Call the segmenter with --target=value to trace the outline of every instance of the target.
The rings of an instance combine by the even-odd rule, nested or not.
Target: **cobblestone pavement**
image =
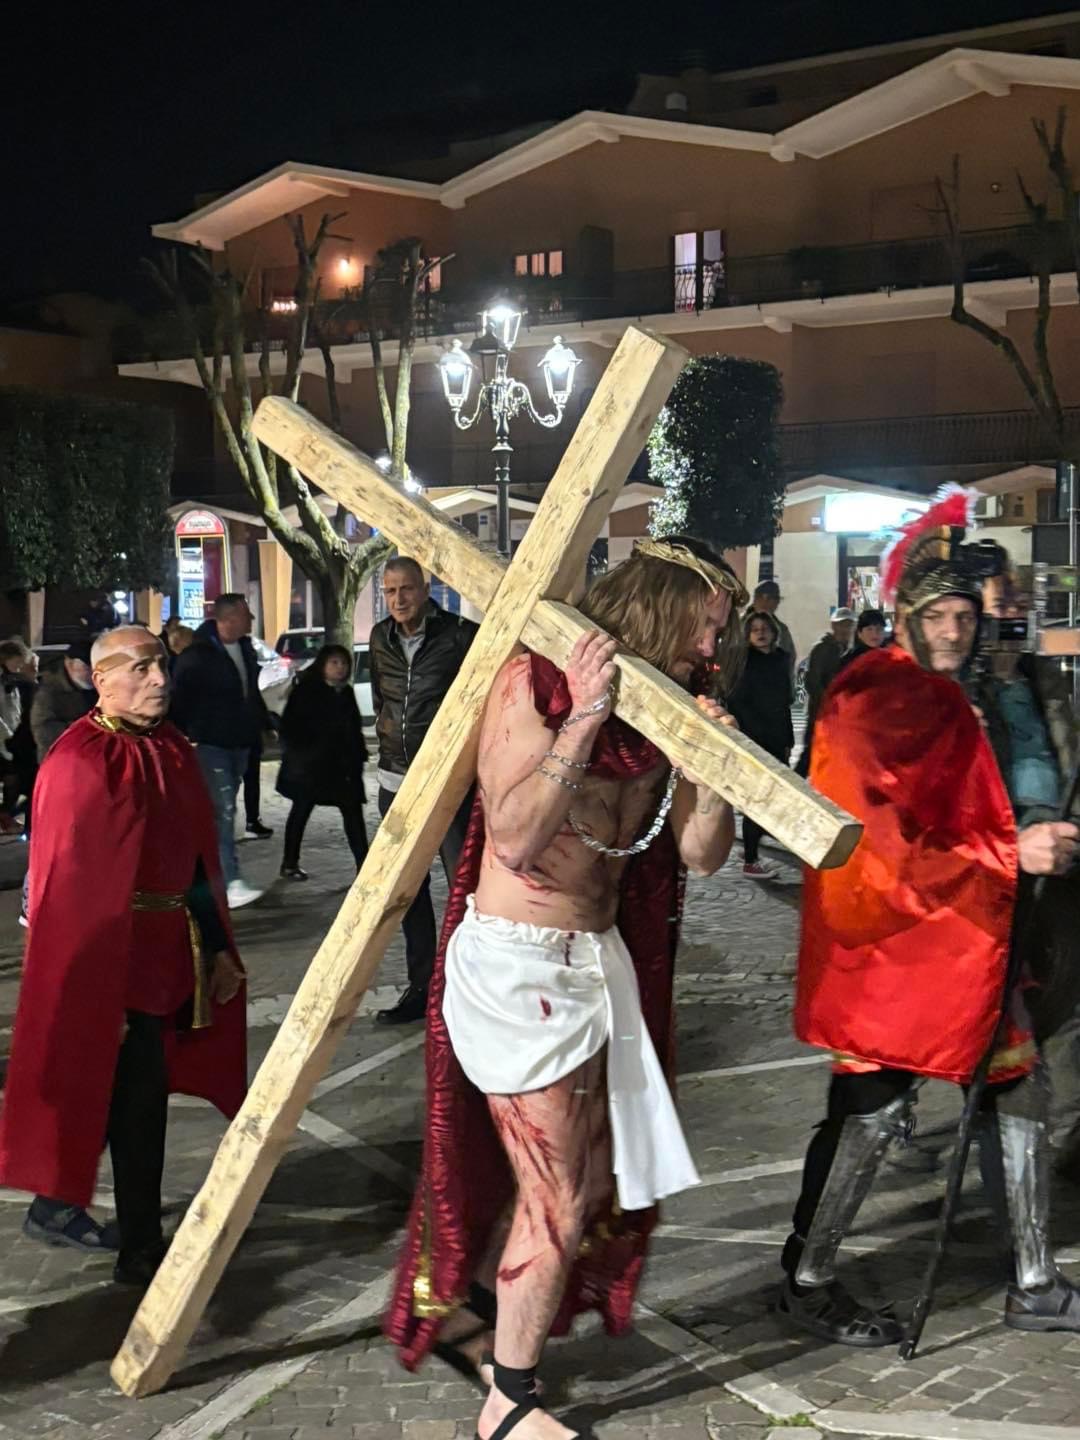
[[[668,1204],[646,1280],[637,1330],[615,1345],[586,1324],[544,1357],[550,1401],[575,1427],[590,1426],[605,1440],[763,1440],[791,1433],[940,1440],[1080,1440],[1080,1337],[1021,1335],[1000,1325],[1004,1275],[994,1227],[971,1178],[936,1309],[917,1360],[902,1366],[893,1350],[859,1353],[792,1336],[772,1313],[779,1258],[810,1126],[819,1119],[826,1069],[790,1035],[790,996],[797,930],[799,872],[779,855],[781,875],[769,884],[744,878],[738,853],[718,877],[690,881],[678,984],[680,1104],[704,1184]],[[138,1403],[113,1391],[107,1370],[137,1301],[110,1283],[109,1262],[42,1247],[19,1232],[26,1198],[0,1190],[0,1435],[7,1437],[268,1440],[467,1440],[474,1430],[479,1394],[440,1361],[406,1375],[378,1336],[378,1320],[416,1165],[423,1089],[420,1032],[376,1028],[371,1015],[404,981],[400,940],[321,1085],[170,1389]],[[922,1092],[919,1143],[886,1169],[845,1250],[847,1278],[859,1295],[910,1302],[926,1259],[958,1098],[947,1086]],[[308,885],[273,884],[263,900],[235,917],[250,972],[253,1064],[261,1058],[319,938],[344,895],[351,872],[336,813],[316,812],[304,856]],[[172,1225],[205,1174],[223,1125],[210,1109],[189,1101],[172,1109],[165,1185]],[[0,894],[0,1030],[10,1026],[21,946],[15,889]],[[275,839],[242,847],[245,874],[269,886],[279,861],[284,808],[274,797],[264,808]],[[1073,1193],[1055,1194],[1055,1234],[1068,1265],[1080,1272],[1080,1208]],[[110,1177],[104,1162],[98,1199],[108,1211]]]

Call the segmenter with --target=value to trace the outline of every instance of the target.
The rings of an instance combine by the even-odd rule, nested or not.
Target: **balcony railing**
[[[787,471],[812,473],[853,466],[876,467],[1052,463],[1051,448],[1036,415],[1030,411],[1008,411],[786,425],[780,428],[782,461]],[[1080,407],[1066,410],[1066,437],[1074,445],[1080,442]]]
[[[417,330],[424,337],[473,332],[481,309],[495,293],[509,297],[523,309],[526,327],[616,319],[870,293],[887,293],[952,283],[952,262],[944,237],[926,238],[850,246],[799,246],[782,253],[752,256],[729,255],[723,262],[612,272],[605,276],[512,277],[493,275],[482,281],[458,282],[448,265],[441,289],[422,297]],[[966,233],[962,238],[965,278],[971,282],[1020,278],[1037,274],[1039,235],[1029,226]],[[335,345],[367,339],[368,313],[358,301],[328,299],[319,303],[324,330]],[[182,355],[182,347],[158,334],[152,345],[132,326],[116,336],[117,357],[122,361]],[[253,317],[248,349],[258,349],[265,324],[272,348],[282,348],[291,323],[288,313]],[[383,338],[395,338],[399,330],[392,291],[384,290],[374,298],[374,324]],[[1048,238],[1051,271],[1065,273],[1074,267],[1067,236],[1059,226]]]

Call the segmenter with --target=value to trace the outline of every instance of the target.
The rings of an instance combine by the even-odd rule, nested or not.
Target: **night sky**
[[[0,235],[0,300],[11,301],[59,290],[83,289],[137,300],[137,257],[150,249],[149,226],[193,209],[197,197],[232,188],[285,159],[393,172],[394,154],[427,152],[448,136],[490,133],[528,122],[560,119],[584,107],[618,109],[630,98],[637,70],[677,70],[688,49],[698,49],[719,70],[1062,11],[1070,5],[1021,0],[918,0],[881,7],[868,0],[681,0],[678,4],[596,1],[446,0],[410,5],[379,0],[216,0],[116,0],[68,5],[22,4],[7,37],[0,101],[6,197]]]

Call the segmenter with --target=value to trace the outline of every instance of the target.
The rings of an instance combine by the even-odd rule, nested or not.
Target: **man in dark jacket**
[[[797,773],[804,777],[809,774],[810,756],[815,719],[829,685],[839,672],[852,644],[856,618],[853,611],[845,607],[835,609],[830,618],[830,630],[815,643],[809,654],[806,673],[807,713],[802,752],[795,768]]]
[[[478,627],[473,623],[443,610],[432,600],[421,566],[409,557],[398,557],[386,562],[382,587],[389,615],[372,628],[369,645],[372,696],[379,750],[377,779],[380,816],[386,813],[440,706],[462,663]],[[423,1020],[437,943],[437,932],[427,876],[403,921],[409,982],[394,1008],[378,1012],[377,1021],[389,1025]],[[466,832],[472,800],[470,792],[452,822],[439,852],[448,880],[452,880]]]
[[[178,658],[173,675],[174,690],[170,718],[192,740],[213,801],[222,869],[230,910],[257,900],[261,894],[240,877],[235,833],[236,801],[252,749],[258,742],[267,717],[258,686],[258,663],[249,636],[252,615],[242,594],[224,594],[214,601],[214,616],[197,629],[195,641]]]
[[[93,708],[97,697],[91,676],[89,640],[79,640],[69,646],[61,666],[45,673],[34,696],[30,714],[30,725],[39,764],[44,761],[47,752],[65,730]]]

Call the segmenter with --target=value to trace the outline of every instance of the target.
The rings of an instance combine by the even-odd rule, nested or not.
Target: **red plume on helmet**
[[[936,530],[947,554],[950,535],[953,528],[964,530],[973,523],[977,495],[973,490],[950,483],[938,491],[930,508],[904,525],[882,555],[880,566],[882,600],[889,605],[894,604],[907,562],[923,540],[931,540]]]

